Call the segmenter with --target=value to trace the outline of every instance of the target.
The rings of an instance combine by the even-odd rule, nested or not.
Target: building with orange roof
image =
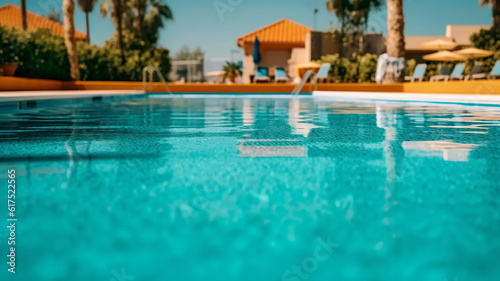
[[[262,58],[260,65],[270,67],[270,74],[273,75],[273,68],[277,66],[287,67],[288,76],[292,79],[296,78],[295,66],[313,60],[318,60],[324,55],[341,53],[345,57],[349,57],[358,50],[357,46],[341,46],[335,41],[331,32],[316,31],[288,19],[284,19],[237,38],[237,45],[244,50],[243,69],[243,83],[250,83],[255,72],[255,65],[253,61],[253,49],[255,37],[259,38]],[[406,60],[414,59],[418,62],[423,62],[423,56],[435,51],[421,48],[422,43],[438,39],[452,41],[458,44],[459,49],[470,45],[470,36],[482,29],[491,28],[487,25],[447,25],[446,34],[442,36],[406,36]],[[379,55],[385,52],[385,38],[382,34],[372,33],[364,33],[364,53],[369,53]]]
[[[255,69],[255,65],[253,61],[253,49],[255,37],[259,37],[262,59],[260,66],[266,66],[272,68],[276,66],[280,66],[287,67],[289,76],[293,78],[295,74],[294,66],[301,63],[307,62],[311,59],[307,55],[308,52],[306,50],[312,29],[308,27],[287,19],[283,19],[279,21],[237,38],[237,45],[244,50],[243,69],[243,83],[250,83],[251,77],[254,73]]]
[[[64,26],[60,23],[49,19],[31,12],[27,11],[26,15],[27,23],[27,29],[30,30],[47,29],[53,34],[59,36],[64,37]],[[7,4],[7,5],[0,7],[0,25],[4,25],[15,28],[22,28],[22,24],[21,7],[11,4]],[[76,30],[75,33],[76,40],[85,41],[87,37],[86,33]]]

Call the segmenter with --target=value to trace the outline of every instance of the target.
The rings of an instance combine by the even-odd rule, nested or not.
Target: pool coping
[[[145,95],[146,91],[130,90],[76,90],[74,91],[23,91],[1,92],[0,95],[0,102],[24,101],[39,100],[62,99],[89,98],[99,97],[114,96],[122,96],[141,95]]]
[[[64,99],[92,98],[103,97],[126,96],[148,96],[152,98],[229,98],[233,97],[244,98],[290,98],[295,96],[285,93],[276,94],[270,93],[266,94],[258,93],[221,93],[217,94],[213,93],[178,93],[171,95],[164,93],[148,93],[142,90],[68,90],[64,91],[22,91],[0,92],[0,102],[17,102],[39,100]],[[348,100],[382,101],[401,102],[447,103],[474,105],[489,105],[500,106],[500,95],[451,93],[416,93],[372,92],[336,91],[313,91],[312,94],[301,94],[300,97],[315,97]]]
[[[313,91],[312,96],[315,97],[330,98],[348,100],[384,101],[411,102],[445,103],[480,105],[500,105],[500,95],[474,94],[464,94],[458,93],[454,94],[448,93],[444,94],[440,93],[387,93],[365,92],[320,91]]]

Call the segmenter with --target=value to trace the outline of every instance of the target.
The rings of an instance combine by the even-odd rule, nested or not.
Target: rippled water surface
[[[151,280],[290,280],[376,280],[384,281],[409,280],[428,281],[500,280],[500,108],[447,105],[388,103],[360,103],[310,98],[228,98],[107,99],[92,101],[39,102],[35,104],[0,104],[0,180],[6,192],[7,169],[15,168],[17,177],[17,272],[14,278],[6,273],[7,229],[3,227],[0,237],[2,269],[1,280],[97,280],[112,281]],[[7,219],[7,201],[1,198],[2,217]]]

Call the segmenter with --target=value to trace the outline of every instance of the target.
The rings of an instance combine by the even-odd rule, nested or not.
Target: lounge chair
[[[460,63],[460,64],[455,65],[455,67],[449,78],[449,80],[464,80],[466,76],[464,73],[466,65],[464,63]]]
[[[276,67],[275,70],[275,82],[288,82],[289,80],[288,76],[287,75],[284,67]]]
[[[474,74],[471,75],[471,79],[475,80],[476,79],[491,79],[496,78],[500,76],[500,60],[498,60],[495,64],[492,70],[489,74],[484,73]]]
[[[443,80],[447,79],[450,75],[451,71],[451,68],[447,66],[439,66],[438,72],[440,74],[431,76],[429,81],[432,82],[436,81],[437,80]]]
[[[464,63],[460,63],[455,66],[452,73],[447,75],[445,74],[438,75],[432,76],[430,80],[430,82],[444,80],[442,81],[455,80],[460,80],[464,79],[464,77],[463,73],[465,68],[465,64]],[[444,72],[449,72],[449,68],[448,68],[444,70]],[[442,69],[441,67],[441,72],[443,72],[443,67]]]
[[[472,69],[468,75],[466,75],[464,80],[466,81],[470,79],[471,79],[472,76],[476,74],[479,74],[483,64],[480,62],[475,62],[475,63]]]
[[[258,66],[256,68],[256,74],[254,80],[255,84],[256,83],[260,81],[265,82],[270,82],[269,72],[269,68],[268,67]]]
[[[405,76],[405,81],[411,81],[412,83],[416,81],[414,80],[418,80],[423,81],[425,73],[427,68],[427,64],[419,64],[415,67],[414,71],[413,76]]]
[[[318,81],[324,82],[328,82],[329,78],[329,71],[331,67],[331,64],[329,63],[325,63],[323,64],[322,64],[316,76],[316,82],[320,82]]]

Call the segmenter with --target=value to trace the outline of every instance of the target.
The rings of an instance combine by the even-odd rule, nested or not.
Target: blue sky
[[[330,21],[337,23],[334,15],[328,13],[325,8],[325,0],[164,0],[172,9],[174,16],[174,21],[168,21],[166,27],[161,33],[160,44],[169,48],[174,55],[184,44],[193,49],[199,45],[206,53],[206,71],[218,70],[223,61],[229,59],[231,50],[238,50],[235,39],[240,36],[283,18],[288,18],[312,28],[314,24],[313,10],[318,7],[317,30],[327,30]],[[404,7],[406,19],[406,35],[445,35],[446,24],[491,24],[491,7],[480,7],[477,0],[404,0]],[[92,43],[101,44],[115,31],[110,18],[101,18],[97,6],[90,18],[91,39]],[[27,7],[30,11],[41,14],[53,7],[59,8],[63,0],[27,0]],[[371,14],[369,29],[385,33],[387,29],[386,18],[386,6],[381,11]],[[77,29],[85,31],[84,13],[77,9],[75,18]],[[19,0],[0,0],[0,6],[10,3],[19,5]],[[215,3],[229,5],[230,9],[217,11]],[[235,59],[240,59],[242,55],[241,49],[238,54],[233,55]]]

